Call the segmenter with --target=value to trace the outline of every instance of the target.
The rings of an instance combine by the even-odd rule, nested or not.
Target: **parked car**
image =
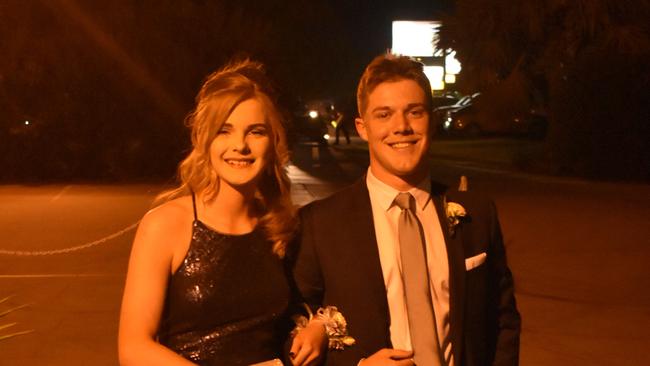
[[[459,100],[460,99],[450,95],[444,95],[440,96],[433,96],[432,101],[432,109],[434,110],[440,107],[449,106],[455,104],[459,101]]]
[[[462,97],[452,104],[440,106],[433,109],[433,113],[432,117],[434,122],[439,126],[439,129],[443,127],[443,124],[447,116],[447,112],[451,111],[455,111],[463,108],[467,106],[472,104],[474,100],[475,100],[480,96],[479,92],[473,94]]]
[[[545,114],[537,110],[531,109],[524,112],[507,114],[500,116],[493,116],[481,112],[476,104],[469,104],[455,110],[447,110],[442,124],[442,131],[450,135],[468,137],[474,137],[482,135],[516,136],[537,139],[545,138],[548,122]]]
[[[438,113],[443,114],[449,110],[455,110],[463,107],[470,104],[480,96],[480,92],[467,95],[457,100],[455,103],[438,107],[433,110],[434,113]]]
[[[471,104],[467,104],[456,108],[450,108],[444,111],[442,122],[442,131],[450,135],[461,135],[474,137],[484,133],[478,120],[478,116],[475,105]]]
[[[517,114],[512,117],[512,130],[515,135],[532,139],[542,139],[546,137],[548,126],[548,121],[547,114],[541,109],[531,109],[524,113]]]

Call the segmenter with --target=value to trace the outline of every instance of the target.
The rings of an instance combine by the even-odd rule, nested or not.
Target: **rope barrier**
[[[52,255],[65,254],[93,247],[105,243],[122,235],[136,228],[140,221],[138,221],[125,228],[107,236],[91,242],[67,248],[42,251],[17,251],[2,249],[0,249],[0,255],[19,256],[43,256]]]

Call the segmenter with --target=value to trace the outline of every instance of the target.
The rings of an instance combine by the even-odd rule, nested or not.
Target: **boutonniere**
[[[461,219],[465,218],[468,215],[464,207],[458,203],[449,201],[444,196],[444,205],[445,211],[447,218],[448,228],[451,235],[454,235],[456,226],[460,223]]]

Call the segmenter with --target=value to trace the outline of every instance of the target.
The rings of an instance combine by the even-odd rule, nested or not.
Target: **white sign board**
[[[440,25],[440,22],[432,21],[394,21],[392,24],[392,52],[396,54],[415,57],[430,57],[434,55],[435,48],[437,41],[437,29]]]

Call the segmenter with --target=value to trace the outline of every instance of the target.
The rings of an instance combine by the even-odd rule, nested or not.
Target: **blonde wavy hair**
[[[246,59],[232,62],[207,77],[196,98],[196,107],[186,118],[186,123],[191,130],[192,152],[179,164],[178,171],[179,187],[163,193],[156,199],[159,203],[196,192],[202,194],[208,201],[215,198],[219,190],[219,179],[210,159],[210,146],[219,131],[231,113],[241,102],[251,99],[261,102],[264,108],[270,133],[271,147],[270,161],[264,169],[255,194],[257,207],[261,209],[262,215],[259,222],[268,240],[274,242],[273,250],[279,257],[284,257],[287,245],[296,230],[297,224],[295,209],[290,198],[290,181],[285,169],[289,155],[285,129],[281,115],[271,98],[272,92],[262,64]]]

